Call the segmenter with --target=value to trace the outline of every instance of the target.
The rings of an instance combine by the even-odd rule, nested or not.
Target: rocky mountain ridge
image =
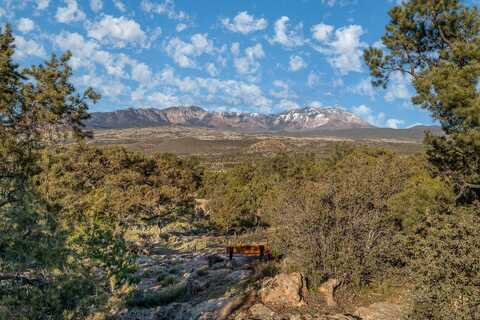
[[[351,113],[338,108],[307,107],[300,109],[296,109],[274,114],[267,114],[236,112],[223,112],[215,111],[211,112],[196,106],[188,107],[172,107],[164,109],[145,108],[132,108],[108,112],[94,112],[86,124],[88,128],[99,129],[109,129],[162,126],[174,125],[192,127],[200,127],[249,131],[277,131],[284,130],[299,131],[319,129],[371,128],[373,126]]]

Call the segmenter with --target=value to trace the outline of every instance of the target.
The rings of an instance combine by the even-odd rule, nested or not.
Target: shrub
[[[271,242],[275,250],[285,255],[291,263],[291,267],[308,275],[311,283],[316,284],[331,277],[346,281],[356,287],[369,283],[374,278],[382,275],[390,267],[398,267],[404,264],[402,255],[398,248],[398,238],[399,226],[395,223],[388,208],[388,200],[402,191],[408,180],[418,170],[415,158],[404,158],[388,152],[367,150],[354,150],[337,159],[332,167],[326,166],[323,174],[315,181],[288,181],[273,189],[262,210],[273,228]]]
[[[152,308],[158,306],[165,305],[174,302],[179,301],[184,298],[187,292],[185,284],[181,283],[176,285],[165,288],[155,292],[134,291],[126,300],[126,306],[131,307]]]
[[[418,243],[415,264],[415,274],[416,286],[413,292],[412,303],[407,319],[430,319],[435,320],[458,319],[477,319],[480,314],[480,265],[478,259],[480,255],[480,238],[478,233],[480,205],[465,208],[449,207],[427,212],[423,230],[414,240]]]

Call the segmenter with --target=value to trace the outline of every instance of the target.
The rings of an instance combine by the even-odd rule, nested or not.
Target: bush
[[[155,292],[134,291],[126,300],[126,306],[131,307],[152,308],[158,306],[165,305],[174,302],[179,301],[186,296],[187,292],[185,284],[181,283],[176,285],[170,286]]]
[[[404,158],[388,152],[373,150],[354,150],[345,154],[330,165],[324,166],[324,171],[316,181],[301,181],[289,180],[271,190],[269,200],[265,202],[262,209],[273,229],[271,242],[275,250],[285,255],[292,268],[305,273],[309,278],[312,284],[316,285],[329,278],[337,278],[355,286],[365,285],[375,278],[382,275],[389,267],[399,267],[404,265],[403,255],[399,248],[397,235],[401,229],[395,222],[388,207],[389,200],[404,189],[407,182],[418,171],[417,158]]]
[[[416,261],[414,265],[416,285],[412,299],[412,304],[407,319],[429,319],[436,320],[459,319],[478,319],[480,312],[480,266],[479,262],[480,252],[480,238],[478,232],[480,206],[477,204],[471,207],[462,208],[454,207],[448,207],[426,212],[426,217],[422,232],[414,239],[417,243]]]

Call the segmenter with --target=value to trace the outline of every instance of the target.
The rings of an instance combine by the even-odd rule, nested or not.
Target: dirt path
[[[199,250],[178,250],[162,247],[151,247],[151,255],[146,255],[138,257],[139,270],[137,274],[138,282],[136,292],[127,300],[127,309],[120,311],[120,319],[127,320],[140,320],[167,319],[171,320],[202,319],[221,319],[222,313],[243,296],[253,273],[253,266],[257,262],[257,258],[239,257],[234,257],[233,261],[229,261],[222,246],[208,246]],[[199,240],[193,238],[189,241]]]

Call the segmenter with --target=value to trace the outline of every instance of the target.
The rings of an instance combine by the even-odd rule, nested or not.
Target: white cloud
[[[70,63],[74,69],[85,68],[91,72],[95,71],[97,64],[103,67],[108,75],[119,78],[127,79],[131,78],[138,81],[140,80],[139,72],[137,68],[135,77],[128,74],[128,67],[132,67],[132,74],[134,67],[141,63],[124,54],[114,54],[100,49],[100,45],[96,42],[92,40],[87,40],[83,38],[83,36],[77,33],[72,33],[64,32],[53,37],[52,41],[58,48],[64,51],[69,50],[71,51],[73,55]]]
[[[391,102],[398,99],[401,100],[409,100],[411,97],[408,87],[409,83],[407,76],[402,74],[402,73],[397,71],[397,72],[392,73],[390,77],[390,81],[388,86],[384,97],[386,101]]]
[[[303,25],[301,22],[292,29],[289,29],[289,25],[288,23],[290,19],[286,16],[283,16],[275,22],[274,27],[275,32],[274,37],[268,40],[272,43],[277,43],[290,48],[303,45],[304,44],[303,31]]]
[[[360,41],[360,37],[365,33],[362,27],[358,25],[349,25],[335,30],[334,37],[330,39],[328,35],[323,38],[324,34],[319,34],[314,32],[313,36],[323,44],[319,47],[313,47],[319,52],[327,55],[330,65],[344,75],[350,72],[360,72],[362,68],[362,56],[363,52],[362,49],[366,45]]]
[[[125,47],[127,44],[131,43],[146,47],[146,36],[138,23],[133,20],[123,17],[116,18],[109,15],[106,15],[99,21],[93,24],[88,27],[88,35],[93,38],[101,42],[112,45],[119,48]]]
[[[173,20],[190,20],[190,16],[185,12],[176,10],[174,0],[165,0],[164,2],[157,4],[149,0],[142,0],[141,5],[142,10],[146,12],[159,14],[160,15],[164,15]]]
[[[245,11],[241,12],[230,21],[230,18],[226,18],[222,20],[223,25],[229,30],[233,32],[238,32],[243,34],[247,34],[255,31],[264,30],[267,26],[267,20],[263,18],[257,19],[252,15],[250,15]]]
[[[166,67],[160,74],[157,81],[163,85],[171,86],[176,88],[182,92],[191,94],[195,97],[195,101],[207,101],[212,105],[215,103],[220,103],[224,105],[238,106],[258,108],[264,111],[269,111],[272,103],[272,101],[264,96],[261,88],[254,84],[247,83],[242,81],[230,80],[222,80],[214,78],[190,77],[180,78],[176,76],[173,69]]]
[[[376,95],[376,93],[375,89],[372,84],[370,78],[368,78],[362,80],[350,90],[352,92],[361,95],[371,97],[369,98],[374,99]]]
[[[219,72],[218,71],[217,67],[212,63],[207,63],[205,68],[206,68],[207,73],[212,77],[213,77],[217,76]]]
[[[166,53],[180,66],[184,68],[188,67],[192,68],[196,67],[195,58],[204,54],[212,54],[215,50],[214,46],[211,40],[209,40],[207,34],[194,34],[191,38],[189,43],[183,41],[176,37],[171,38],[165,48]]]
[[[299,56],[295,55],[290,57],[289,66],[290,70],[294,72],[295,72],[307,67],[308,66],[306,62]]]
[[[327,25],[322,23],[312,26],[311,31],[314,39],[315,39],[320,42],[326,42],[330,37],[334,29],[334,27],[330,25]]]
[[[101,11],[103,8],[103,0],[90,0],[90,7],[92,10],[93,11],[97,13]]]
[[[48,8],[50,0],[38,0],[36,1],[37,5],[37,10],[43,10],[47,8]]]
[[[151,81],[152,77],[152,73],[150,69],[146,64],[142,63],[134,63],[132,66],[131,75],[132,79],[136,81],[146,85],[147,84]]]
[[[56,19],[58,22],[65,23],[69,23],[81,21],[85,19],[85,13],[79,8],[77,3],[76,0],[65,0],[66,7],[59,7],[57,10],[56,15]]]
[[[31,19],[27,18],[22,18],[18,20],[17,27],[21,32],[26,33],[27,33],[33,30],[35,26],[35,24]]]
[[[240,47],[239,43],[234,43],[231,48],[231,51],[234,57],[234,64],[235,68],[239,74],[244,75],[254,74],[260,69],[260,64],[257,60],[264,58],[265,54],[262,45],[259,43],[253,46],[246,48],[243,56],[240,56]]]
[[[300,108],[300,105],[297,103],[293,101],[285,99],[279,100],[278,107],[285,110],[298,109]]]
[[[23,59],[29,56],[32,56],[42,58],[46,58],[47,54],[43,46],[32,39],[28,40],[21,36],[16,34],[15,39],[15,44],[16,48],[15,53],[15,58],[19,59]]]
[[[124,3],[120,0],[113,0],[113,2],[115,6],[118,10],[122,12],[126,12],[127,10],[127,9]]]
[[[296,93],[291,90],[289,85],[285,82],[280,80],[275,80],[273,83],[275,90],[271,90],[270,93],[273,97],[277,98],[286,99],[295,99],[298,97]]]
[[[386,122],[386,127],[394,129],[398,129],[400,125],[404,124],[404,122],[403,120],[393,119],[388,119]]]
[[[121,101],[120,97],[127,95],[130,89],[124,85],[121,81],[114,79],[110,79],[104,76],[93,73],[83,74],[84,75],[77,76],[72,79],[73,83],[77,86],[86,87],[92,87],[99,91],[102,96],[107,97],[115,101]]]
[[[359,117],[371,124],[378,127],[386,127],[396,129],[405,122],[402,120],[392,118],[386,119],[385,114],[381,112],[375,115],[371,109],[365,105],[360,105],[352,108],[352,112]]]
[[[188,26],[188,25],[184,23],[180,23],[176,25],[176,30],[177,32],[181,32],[189,27]]]

